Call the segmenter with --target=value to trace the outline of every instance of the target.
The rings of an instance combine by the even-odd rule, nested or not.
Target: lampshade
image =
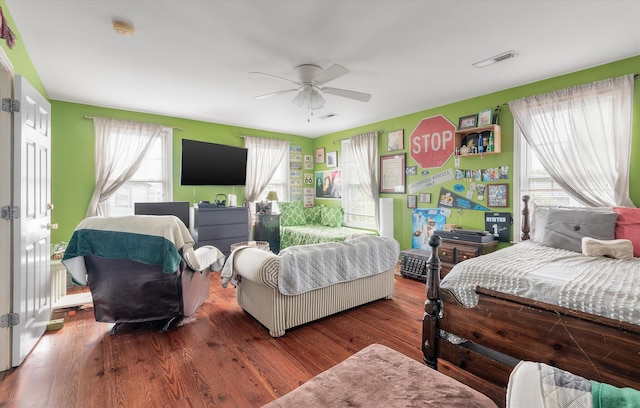
[[[278,196],[276,191],[269,191],[269,192],[266,197],[267,200],[274,201],[278,201]]]
[[[311,110],[321,109],[324,105],[325,100],[316,89],[309,85],[305,85],[303,90],[294,98],[293,103],[301,107],[310,109]]]

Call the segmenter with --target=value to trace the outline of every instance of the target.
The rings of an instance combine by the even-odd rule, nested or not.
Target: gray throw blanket
[[[280,293],[287,295],[296,295],[342,282],[381,273],[392,268],[397,264],[399,253],[399,243],[391,237],[369,236],[361,236],[342,242],[335,242],[289,247],[279,252],[280,264],[280,270],[278,276],[278,284]]]

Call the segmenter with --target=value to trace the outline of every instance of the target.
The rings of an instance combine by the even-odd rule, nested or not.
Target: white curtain
[[[379,216],[380,210],[378,186],[379,184],[379,172],[377,164],[378,146],[378,132],[370,132],[350,138],[351,149],[354,157],[354,162],[358,164],[354,168],[359,182],[364,192],[373,200],[375,207],[376,230],[380,230],[380,221]]]
[[[163,129],[162,125],[136,122],[96,117],[94,119],[95,145],[94,152],[95,188],[86,212],[85,217],[105,215],[104,202],[135,174],[143,158]]]
[[[247,171],[245,191],[245,199],[247,204],[257,200],[260,195],[269,183],[281,162],[285,158],[289,148],[289,142],[284,140],[271,139],[255,137],[245,136],[245,146],[248,150]]]
[[[509,102],[510,109],[525,138],[550,176],[568,193],[586,206],[634,206],[629,196],[629,169],[631,146],[632,103],[633,99],[634,75],[628,75],[539,95],[532,96]]]

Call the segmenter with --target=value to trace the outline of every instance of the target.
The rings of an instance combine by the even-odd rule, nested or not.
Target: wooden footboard
[[[457,301],[451,292],[440,288],[438,248],[440,237],[432,236],[429,242],[433,249],[427,273],[425,312],[423,322],[422,348],[425,364],[444,372],[488,395],[500,406],[504,406],[506,387],[512,368],[520,359],[547,363],[586,378],[620,387],[630,387],[640,389],[640,326],[482,288],[476,288],[479,298],[478,306],[471,308],[465,307]],[[440,329],[468,340],[460,344],[453,344],[440,336]]]

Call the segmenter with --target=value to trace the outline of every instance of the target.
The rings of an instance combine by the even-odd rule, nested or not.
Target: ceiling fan
[[[321,86],[350,72],[348,69],[341,65],[335,64],[325,70],[318,66],[313,64],[303,64],[296,67],[294,70],[297,75],[298,81],[260,72],[250,72],[253,74],[261,75],[290,83],[296,85],[296,88],[287,89],[253,97],[256,99],[260,99],[293,92],[299,92],[292,101],[298,106],[312,110],[323,108],[325,100],[320,93],[330,94],[355,100],[366,102],[370,100],[371,96],[370,94],[345,89],[330,87]]]

